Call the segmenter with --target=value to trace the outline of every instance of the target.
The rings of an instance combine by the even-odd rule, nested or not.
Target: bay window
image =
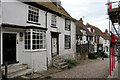
[[[34,50],[41,49],[45,49],[45,44],[46,36],[46,32],[43,30],[33,29],[29,29],[31,30],[26,30],[25,35],[25,49],[28,50]]]

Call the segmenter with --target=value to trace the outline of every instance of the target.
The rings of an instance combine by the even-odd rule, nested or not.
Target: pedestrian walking
[[[102,56],[102,60],[104,60],[104,55],[105,51],[104,50],[101,52]]]

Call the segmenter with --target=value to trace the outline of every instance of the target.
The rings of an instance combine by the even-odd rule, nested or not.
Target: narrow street
[[[96,60],[88,61],[87,63],[81,64],[77,66],[70,69],[68,69],[64,71],[60,72],[50,75],[51,77],[56,78],[107,78],[109,73],[109,66],[108,62],[109,64],[109,59],[101,60],[102,59],[98,59]]]

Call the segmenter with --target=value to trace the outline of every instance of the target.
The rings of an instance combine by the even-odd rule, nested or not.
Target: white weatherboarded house
[[[76,34],[75,35],[76,30],[76,26],[73,19],[72,18],[59,3],[55,2],[54,3],[49,0],[47,1],[49,2],[21,2],[18,0],[12,0],[12,2],[8,2],[4,1],[2,3],[2,49],[1,64],[4,64],[6,61],[9,64],[17,63],[29,65],[27,66],[33,70],[33,71],[38,72],[45,70],[47,70],[47,66],[50,66],[52,63],[52,58],[57,55],[62,56],[65,58],[74,58],[74,54],[76,50],[75,40]],[[11,0],[7,0],[9,1]]]

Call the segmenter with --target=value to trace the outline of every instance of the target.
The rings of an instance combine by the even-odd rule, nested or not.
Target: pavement
[[[118,79],[118,61],[116,61],[115,68],[111,73],[111,77],[109,74],[108,79]]]

